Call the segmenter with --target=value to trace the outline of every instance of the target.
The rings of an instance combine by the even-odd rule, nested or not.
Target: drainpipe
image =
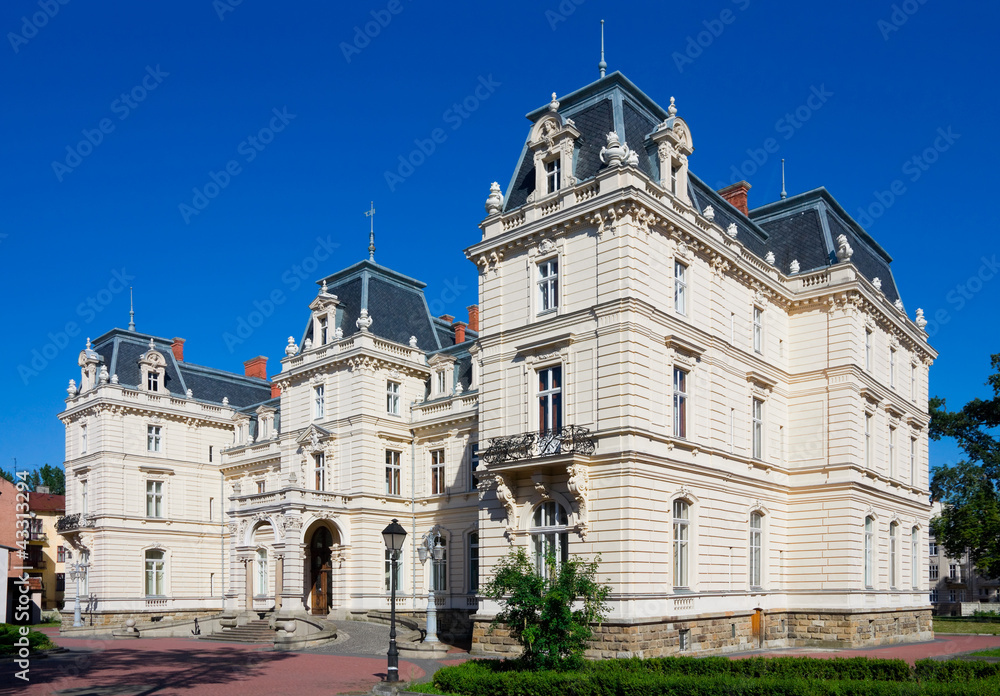
[[[411,608],[415,611],[417,607],[416,602],[416,527],[415,504],[415,440],[411,435]],[[411,422],[412,420],[412,408],[411,410]]]
[[[226,553],[225,524],[224,519],[225,515],[224,478],[224,474],[220,469],[220,494],[219,498],[220,526],[220,546],[222,566],[220,576],[220,586],[222,602],[222,611],[225,612],[225,589],[226,565]]]

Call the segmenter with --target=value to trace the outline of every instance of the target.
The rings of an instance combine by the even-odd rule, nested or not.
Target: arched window
[[[690,507],[687,501],[681,500],[675,500],[673,504],[673,573],[674,587],[688,587],[689,579],[689,552],[690,530]]]
[[[532,524],[531,534],[536,570],[544,577],[549,577],[550,569],[550,564],[545,561],[550,555],[557,566],[568,559],[568,534],[566,530],[568,523],[567,514],[564,508],[554,501],[546,501],[535,509]]]
[[[145,552],[145,592],[146,596],[165,596],[165,555],[163,550],[152,549]]]
[[[755,512],[750,515],[749,560],[749,578],[751,588],[759,588],[762,584],[762,562],[763,540],[762,515]]]
[[[919,531],[917,527],[913,527],[911,531],[911,585],[914,590],[918,590],[920,586],[918,568],[919,570],[919,550],[920,544],[919,535]]]
[[[898,548],[898,524],[894,522],[889,524],[889,580],[890,588],[895,589],[897,585]]]
[[[864,540],[864,583],[866,588],[872,588],[874,583],[873,579],[874,563],[874,520],[870,517],[866,517],[865,521]]]
[[[469,560],[468,571],[468,578],[469,594],[477,593],[479,588],[479,538],[478,533],[474,532],[468,536],[468,556]]]
[[[258,549],[255,560],[256,572],[256,577],[255,596],[266,596],[268,592],[268,565],[267,552],[263,549]]]

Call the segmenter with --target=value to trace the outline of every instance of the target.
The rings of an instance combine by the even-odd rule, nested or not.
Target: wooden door
[[[329,612],[330,604],[330,579],[331,575],[328,563],[326,566],[315,569],[313,573],[311,602],[312,612],[315,615],[325,615]]]
[[[763,646],[763,609],[755,609],[754,613],[751,618],[752,636],[752,640],[759,646]]]
[[[332,536],[329,530],[324,527],[319,527],[314,534],[309,545],[310,555],[310,581],[311,585],[310,604],[312,615],[327,615],[331,606],[332,578]]]

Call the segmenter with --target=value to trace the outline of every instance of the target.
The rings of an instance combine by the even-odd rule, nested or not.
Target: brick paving
[[[16,664],[0,660],[0,693],[33,696],[260,696],[280,693],[307,696],[314,694],[365,694],[385,676],[388,626],[358,622],[344,622],[341,627],[343,635],[333,644],[295,653],[276,652],[254,645],[219,643],[182,639],[98,640],[71,639],[59,636],[57,629],[42,629],[69,652],[31,661],[28,684],[15,678]],[[862,656],[903,659],[912,664],[918,658],[947,656],[1000,646],[1000,636],[938,635],[934,641],[855,650],[786,649],[744,654],[813,656],[818,657],[841,657]],[[461,662],[467,655],[455,652],[445,660],[400,660],[400,680],[426,680],[438,667]]]

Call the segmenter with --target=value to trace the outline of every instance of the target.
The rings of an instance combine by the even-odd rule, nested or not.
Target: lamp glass
[[[393,519],[391,523],[383,530],[382,534],[387,548],[392,551],[398,552],[402,547],[404,541],[407,534],[404,528],[399,524],[397,519]]]

